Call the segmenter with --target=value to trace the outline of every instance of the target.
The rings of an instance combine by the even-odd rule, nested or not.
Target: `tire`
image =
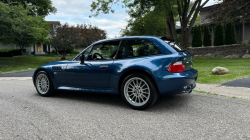
[[[35,86],[38,93],[40,95],[44,97],[52,96],[54,93],[54,89],[53,84],[48,74],[46,74],[48,73],[44,71],[40,71],[36,74],[35,79]]]
[[[130,107],[137,110],[142,110],[146,109],[151,106],[157,101],[159,94],[154,84],[151,79],[144,75],[142,74],[136,73],[128,76],[123,80],[121,88],[121,95],[126,104]]]

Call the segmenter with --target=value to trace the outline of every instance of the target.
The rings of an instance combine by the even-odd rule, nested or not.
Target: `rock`
[[[212,57],[214,55],[210,53],[209,53],[204,56]]]
[[[217,58],[222,56],[218,55],[220,54],[214,54],[214,57],[218,57]]]
[[[224,58],[228,59],[239,58],[241,57],[238,55],[237,55],[233,54],[235,55],[228,55]]]
[[[243,58],[250,58],[250,54],[246,54],[241,57]]]
[[[194,55],[194,57],[199,57],[199,55]]]
[[[221,67],[216,67],[212,69],[212,74],[217,75],[224,75],[229,73],[229,70],[227,68]]]

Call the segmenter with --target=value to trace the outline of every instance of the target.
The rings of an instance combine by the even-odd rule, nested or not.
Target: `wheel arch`
[[[49,76],[50,80],[51,79],[53,86],[54,86],[54,82],[52,77],[49,71],[45,68],[40,68],[36,70],[33,75],[33,82],[35,86],[35,80],[37,73],[41,71],[45,71]],[[54,87],[54,88],[55,88],[56,87]]]
[[[128,75],[136,73],[143,74],[145,75],[152,81],[156,88],[159,94],[158,84],[157,86],[157,84],[155,80],[155,79],[151,73],[146,70],[144,70],[136,68],[137,69],[132,69],[128,70],[122,74],[120,78],[119,77],[118,87],[119,93],[120,95],[121,86],[123,81]]]

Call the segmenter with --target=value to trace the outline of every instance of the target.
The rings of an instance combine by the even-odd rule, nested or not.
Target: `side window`
[[[93,47],[90,47],[82,53],[85,57],[85,60],[88,58],[86,57],[90,52],[92,48]],[[80,61],[80,55],[73,60],[75,61]]]
[[[89,55],[87,60],[110,60],[115,59],[117,50],[119,45],[120,41],[114,41],[110,42],[107,42],[100,44],[95,45],[91,51]]]
[[[117,59],[129,58],[136,57],[148,56],[161,54],[161,53],[153,43],[147,40],[125,40],[121,42],[120,50],[119,48]]]

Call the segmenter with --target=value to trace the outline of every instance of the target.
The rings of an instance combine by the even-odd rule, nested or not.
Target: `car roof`
[[[127,36],[125,37],[112,38],[108,39],[100,40],[96,42],[93,43],[96,44],[101,42],[112,41],[118,40],[131,39],[160,39],[160,37],[154,36]]]

